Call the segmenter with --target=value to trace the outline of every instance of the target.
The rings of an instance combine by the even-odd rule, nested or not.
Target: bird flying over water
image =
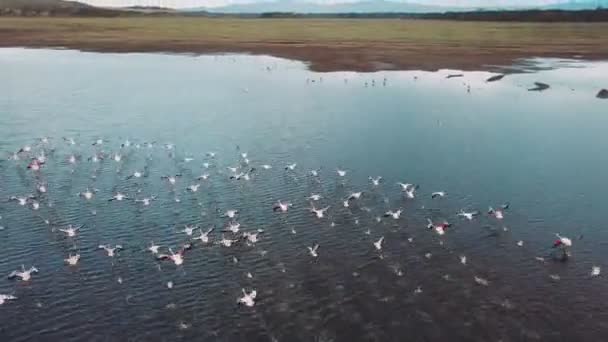
[[[37,273],[39,272],[37,268],[33,266],[26,270],[24,266],[23,264],[20,271],[15,270],[8,275],[9,280],[17,277],[21,279],[21,281],[25,282],[30,280],[31,278],[32,273]]]
[[[237,303],[242,304],[243,304],[248,307],[253,307],[255,304],[255,299],[257,296],[257,292],[255,289],[250,292],[249,293],[244,290],[246,289],[242,289],[243,296],[239,298],[238,297]]]
[[[159,260],[169,260],[173,261],[174,264],[178,266],[182,264],[183,264],[185,251],[191,249],[191,245],[189,244],[184,244],[180,250],[176,253],[175,254],[171,248],[169,248],[169,254],[158,254],[156,258]]]

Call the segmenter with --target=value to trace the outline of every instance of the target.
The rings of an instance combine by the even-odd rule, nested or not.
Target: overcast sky
[[[363,0],[79,0],[82,2],[100,6],[124,6],[139,5],[158,6],[178,8],[199,7],[214,7],[235,4],[257,2],[279,1],[327,3],[339,3],[361,1]],[[399,2],[410,2],[422,4],[437,5],[460,6],[472,7],[489,6],[537,5],[550,3],[561,2],[560,0],[388,0]]]

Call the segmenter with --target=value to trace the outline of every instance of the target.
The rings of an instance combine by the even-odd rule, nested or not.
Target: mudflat
[[[0,18],[0,47],[57,47],[103,52],[235,53],[265,54],[308,62],[313,71],[363,71],[416,69],[431,70],[446,68],[469,70],[492,70],[497,65],[509,65],[519,58],[542,57],[582,58],[591,60],[608,59],[608,23],[534,23],[396,19],[324,19],[292,18],[282,19],[214,18],[160,16],[156,17],[90,18],[66,17],[10,17]]]

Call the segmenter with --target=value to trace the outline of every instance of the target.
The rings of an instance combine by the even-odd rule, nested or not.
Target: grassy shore
[[[382,69],[422,69],[431,70],[440,68],[491,69],[490,65],[509,65],[517,58],[536,57],[565,57],[580,56],[590,59],[608,59],[608,23],[523,23],[369,19],[247,19],[167,17],[128,18],[0,18],[0,46],[63,47],[94,51],[121,52],[182,52],[202,53],[235,52],[272,55],[310,62],[311,69],[321,71],[349,70],[358,71],[370,71]]]

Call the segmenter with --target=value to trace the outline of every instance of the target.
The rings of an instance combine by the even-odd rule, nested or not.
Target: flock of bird
[[[164,150],[172,158],[176,158],[175,144],[135,143],[128,140],[115,147],[115,152],[105,152],[104,148],[111,145],[108,141],[101,139],[80,144],[73,138],[54,139],[45,137],[37,140],[34,144],[24,146],[10,154],[7,162],[24,171],[36,185],[30,194],[16,194],[5,199],[18,207],[23,207],[39,214],[48,197],[49,185],[44,181],[47,168],[67,165],[72,173],[83,163],[99,164],[108,160],[117,165],[117,172],[123,174],[121,166],[129,158],[156,149]],[[151,240],[145,249],[159,262],[169,262],[179,267],[185,262],[189,251],[199,245],[216,245],[227,249],[240,243],[251,248],[268,232],[262,229],[244,231],[239,220],[239,208],[217,210],[226,223],[218,235],[212,235],[216,230],[215,226],[203,230],[198,224],[186,225],[177,233],[186,235],[187,241],[177,248],[157,245]],[[237,146],[238,160],[236,165],[225,168],[225,172],[211,172],[220,168],[215,162],[217,153],[209,152],[202,156],[202,174],[194,179],[194,183],[188,184],[184,173],[170,174],[159,178],[167,183],[170,192],[174,193],[176,206],[181,202],[179,195],[181,189],[190,193],[199,192],[203,184],[215,177],[222,177],[229,182],[247,182],[253,180],[259,173],[274,169],[287,173],[299,172],[298,162],[282,165],[257,164]],[[356,206],[371,191],[385,182],[381,176],[369,176],[369,189],[351,191],[337,203],[321,204],[326,197],[321,193],[313,193],[305,199],[311,220],[328,221],[330,212],[336,208]],[[373,216],[373,220],[380,222],[385,219],[399,221],[404,213],[402,206],[409,201],[414,201],[420,196],[427,196],[434,201],[440,201],[449,196],[447,191],[436,191],[420,195],[420,186],[414,183],[399,182],[388,186],[401,193],[404,204]],[[158,199],[157,195],[142,196],[140,192],[130,193],[115,191],[111,197],[98,199],[99,188],[89,187],[76,194],[83,202],[102,201],[119,202],[130,201],[142,207],[149,207]],[[487,211],[463,209],[453,215],[464,222],[476,220],[480,215],[486,215],[491,219],[502,221],[510,209],[509,202],[498,206],[490,206]],[[555,238],[550,245],[554,250],[550,255],[555,259],[564,262],[570,257],[574,240],[555,232]],[[437,222],[428,217],[425,229],[439,237],[439,244],[443,244],[443,237],[450,232],[453,223],[446,221]],[[35,281],[35,275],[40,270],[34,265],[22,266],[8,275],[9,279],[18,279],[23,282]],[[48,217],[38,214],[53,230],[62,233],[68,238],[76,238],[85,225],[56,226]],[[56,151],[58,144],[64,144],[70,147],[91,145],[89,156],[70,154],[58,157]],[[301,209],[288,200],[277,200],[273,206],[268,208],[269,214],[288,215],[290,211]],[[242,288],[241,293],[236,295],[236,302],[249,307],[254,306],[258,295],[255,288]],[[96,247],[110,258],[117,256],[124,247],[120,244],[101,244]],[[370,248],[379,258],[383,258],[385,235],[380,235],[371,241]],[[319,242],[308,246],[301,246],[308,256],[314,259],[323,257],[323,247]],[[123,175],[125,182],[150,177],[148,167]],[[81,257],[78,253],[68,253],[63,260],[68,268],[79,264]],[[313,181],[320,182],[322,177],[320,169],[301,171]],[[337,168],[333,177],[346,180],[349,170]],[[488,286],[490,282],[479,275],[474,275],[472,281],[481,286]],[[0,305],[18,298],[13,294],[0,294]],[[593,266],[590,276],[600,276],[600,266]],[[458,260],[463,265],[468,264],[466,255],[460,254]],[[181,161],[185,164],[192,162],[197,157],[186,157]],[[63,163],[49,163],[51,158],[62,159]],[[422,293],[422,288],[418,287],[414,293]],[[97,176],[94,172],[91,177],[94,182]],[[171,288],[173,282],[168,282],[166,287]],[[536,257],[540,261],[544,261],[545,257]],[[516,245],[523,246],[521,239]],[[365,234],[371,235],[369,228]],[[335,222],[328,222],[333,227]],[[425,257],[430,258],[429,252]]]

